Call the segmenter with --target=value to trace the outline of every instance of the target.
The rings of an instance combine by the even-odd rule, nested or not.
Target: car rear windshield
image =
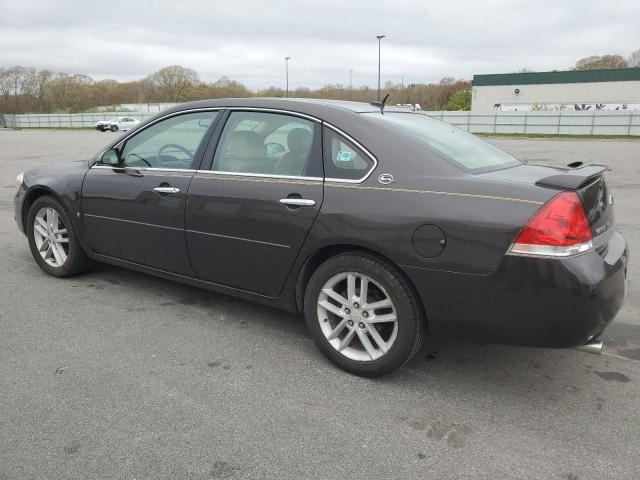
[[[399,131],[421,143],[428,149],[465,170],[475,173],[481,173],[516,166],[522,163],[514,157],[485,141],[465,131],[444,122],[432,118],[424,114],[413,113],[391,112],[379,113],[364,113],[363,115],[373,118],[391,128]]]

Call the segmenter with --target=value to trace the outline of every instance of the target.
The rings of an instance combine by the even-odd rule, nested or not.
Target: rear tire
[[[67,277],[82,273],[90,269],[92,264],[80,245],[74,227],[62,205],[54,197],[46,195],[35,200],[28,213],[26,229],[31,252],[38,265],[48,274],[58,277]]]
[[[117,132],[118,130],[118,126],[116,125],[112,125],[110,128],[111,131],[113,132]]]
[[[321,265],[312,275],[305,292],[304,306],[306,322],[316,345],[326,357],[343,370],[359,376],[372,377],[384,375],[404,365],[423,345],[426,329],[426,322],[422,306],[413,287],[399,270],[382,259],[366,253],[348,252],[334,256]]]

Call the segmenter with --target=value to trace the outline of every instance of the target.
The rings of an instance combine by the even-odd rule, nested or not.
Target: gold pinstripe
[[[510,197],[465,193],[451,192],[435,191],[431,190],[409,189],[356,185],[329,183],[325,183],[325,186],[337,188],[345,188],[367,190],[398,192],[436,195],[451,196],[482,199],[505,201],[541,205],[545,202]]]
[[[544,202],[533,200],[509,197],[489,195],[465,193],[414,189],[409,189],[386,187],[382,187],[335,183],[330,183],[326,182],[324,186],[335,188],[382,191],[435,195],[449,196],[489,200],[507,201],[512,202],[538,205],[542,205]],[[197,178],[204,179],[215,179],[237,181],[245,181],[261,183],[284,184],[306,185],[313,184],[321,184],[321,181],[311,180],[297,180],[275,179],[253,178],[224,176],[196,175]]]

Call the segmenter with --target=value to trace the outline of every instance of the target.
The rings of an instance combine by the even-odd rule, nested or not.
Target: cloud
[[[640,47],[637,43],[637,20],[640,16],[640,2],[621,0],[604,5],[597,0],[533,1],[505,0],[427,2],[423,0],[369,1],[306,0],[266,1],[243,0],[234,2],[187,0],[126,2],[115,0],[105,3],[63,0],[53,2],[0,0],[0,67],[23,65],[75,73],[86,73],[97,79],[110,78],[125,80],[140,78],[166,65],[178,64],[195,68],[204,80],[212,81],[224,75],[256,88],[284,84],[284,56],[290,56],[290,83],[293,88],[300,86],[316,87],[329,83],[349,83],[349,69],[353,69],[354,85],[375,85],[377,78],[377,34],[387,34],[382,44],[383,81],[434,82],[445,76],[470,79],[474,73],[512,72],[522,68],[545,70],[569,68],[579,58],[595,54],[614,53],[627,54]]]

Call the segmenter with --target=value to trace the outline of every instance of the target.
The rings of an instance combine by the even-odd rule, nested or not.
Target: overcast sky
[[[610,53],[627,54],[640,47],[640,0],[468,0],[389,0],[385,1],[291,0],[273,1],[235,0],[109,1],[69,0],[0,0],[0,68],[16,65],[32,66],[70,73],[85,73],[97,79],[112,78],[119,80],[139,79],[164,66],[178,64],[196,69],[204,81],[212,81],[224,75],[255,88],[284,85],[284,56],[290,56],[290,87],[317,87],[329,83],[349,84],[349,69],[353,69],[353,86],[375,85],[377,81],[377,34],[387,34],[382,43],[382,81],[434,82],[445,76],[470,79],[474,73],[512,72],[524,68],[539,70],[567,69],[583,56]]]

